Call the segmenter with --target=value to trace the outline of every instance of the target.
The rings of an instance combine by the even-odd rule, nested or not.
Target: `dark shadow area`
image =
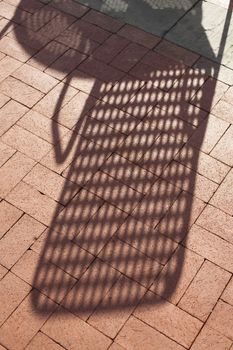
[[[170,29],[183,17],[185,13],[193,8],[200,0],[160,0],[121,0],[117,1],[99,0],[80,0],[81,3],[102,12],[119,19],[125,22],[140,28],[156,35],[163,36]]]
[[[160,54],[142,47],[140,60],[130,57],[118,72],[109,62],[104,62],[104,56],[97,61],[94,57],[100,43],[96,42],[85,21],[85,17],[78,19],[57,11],[56,7],[46,5],[37,10],[22,14],[21,26],[15,27],[14,34],[26,51],[35,50],[34,56],[30,61],[47,67],[52,65],[54,70],[64,75],[64,82],[58,96],[51,121],[55,147],[43,160],[44,165],[62,175],[65,179],[51,225],[27,253],[26,263],[30,264],[39,253],[33,286],[74,313],[86,319],[95,309],[108,311],[137,305],[148,288],[154,292],[146,302],[163,303],[161,297],[169,300],[176,289],[185,263],[184,249],[178,243],[185,242],[189,228],[193,222],[193,205],[200,205],[192,194],[195,188],[199,152],[204,136],[217,80],[208,77],[209,71],[196,70]],[[42,313],[50,312],[50,306],[37,294],[33,294],[32,302],[37,312]],[[89,95],[81,91],[67,101],[67,95],[71,85],[85,91],[91,86]],[[63,138],[60,133],[60,123],[72,130]],[[70,62],[75,62],[76,69],[69,73]],[[199,127],[196,139],[192,143],[192,134]],[[103,42],[116,35],[109,32]],[[201,28],[201,17],[195,24]],[[153,12],[153,1],[148,2]],[[207,38],[205,45],[210,49]],[[68,47],[63,53],[63,45]],[[169,7],[169,12],[172,17],[172,11]],[[222,42],[224,48],[224,32]],[[58,59],[63,54],[63,60]]]

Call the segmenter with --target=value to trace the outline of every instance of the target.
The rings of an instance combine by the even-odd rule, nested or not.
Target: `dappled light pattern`
[[[177,9],[175,8],[182,9],[189,9],[191,4],[192,3],[188,0],[183,0],[177,1],[167,0],[163,1],[159,0],[144,0],[147,4],[151,6],[152,9],[159,9],[170,8]]]
[[[130,69],[118,68],[95,58],[95,50],[113,34],[96,27],[99,34],[95,35],[86,21],[61,12],[52,3],[29,15],[22,14],[21,23],[24,29],[17,27],[13,33],[26,51],[37,49],[29,64],[43,66],[58,76],[64,83],[50,116],[54,140],[54,149],[42,160],[42,164],[65,177],[66,181],[61,191],[58,205],[49,227],[32,247],[27,261],[29,265],[33,255],[37,255],[37,264],[33,282],[34,287],[82,318],[87,319],[95,309],[107,311],[114,309],[132,307],[137,304],[148,289],[153,290],[146,302],[161,303],[163,299],[158,298],[155,293],[169,300],[175,290],[180,278],[185,260],[184,250],[177,248],[179,243],[187,239],[188,229],[195,219],[191,214],[194,205],[201,210],[204,201],[208,201],[208,194],[202,192],[200,184],[196,185],[195,170],[198,164],[199,150],[190,139],[197,127],[205,125],[215,87],[214,82],[208,90],[208,104],[205,98],[205,82],[208,78],[208,70],[204,73],[154,51],[144,48],[144,53],[140,59],[129,58]],[[40,294],[33,294],[33,304],[38,312],[50,312],[50,306]],[[71,130],[62,138],[59,128],[60,123]],[[205,127],[201,127],[199,135],[200,145],[205,133]],[[73,97],[67,98],[71,87],[78,89]],[[43,103],[43,98],[34,108],[39,111]],[[55,61],[62,53],[64,61]],[[153,1],[147,1],[153,9]],[[67,68],[75,62],[73,69]]]

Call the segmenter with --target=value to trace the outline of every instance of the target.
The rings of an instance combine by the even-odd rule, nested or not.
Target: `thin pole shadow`
[[[182,247],[185,243],[189,229],[193,222],[193,205],[201,207],[202,202],[193,195],[196,183],[196,173],[201,145],[204,137],[217,80],[208,78],[209,71],[203,72],[166,57],[154,51],[145,49],[140,61],[130,62],[132,68],[120,76],[92,56],[95,52],[91,35],[85,25],[85,19],[74,19],[52,7],[52,3],[22,19],[22,27],[16,27],[15,34],[19,43],[27,50],[26,42],[42,51],[44,55],[36,53],[33,59],[46,67],[53,56],[56,61],[55,43],[62,42],[75,49],[77,54],[77,68],[63,80],[64,84],[55,106],[51,124],[55,147],[44,159],[43,164],[62,175],[65,179],[53,218],[48,228],[27,253],[29,264],[32,256],[37,256],[37,265],[32,285],[64,308],[59,309],[62,313],[65,308],[86,319],[96,310],[109,311],[136,305],[149,288],[152,292],[145,302],[158,304],[172,297],[181,276],[185,262],[185,251]],[[50,313],[50,304],[39,294],[33,294],[32,302],[37,313]],[[93,85],[89,95],[79,91],[69,102],[64,102],[71,85],[81,88],[92,79]],[[231,15],[228,11],[219,54],[221,58],[224,47]],[[64,125],[70,129],[69,137],[60,135],[60,125]],[[57,69],[65,74],[70,61],[67,53],[67,62]],[[192,135],[198,126],[198,139],[193,142]],[[156,11],[151,0],[146,6],[152,6],[151,11]],[[52,23],[49,31],[43,29],[48,23]],[[197,26],[201,29],[201,18],[197,18]],[[215,68],[214,78],[218,78],[218,69]],[[209,200],[204,193],[201,200]],[[206,47],[211,48],[206,37]],[[102,72],[102,81],[98,78]],[[80,63],[80,53],[83,57]]]

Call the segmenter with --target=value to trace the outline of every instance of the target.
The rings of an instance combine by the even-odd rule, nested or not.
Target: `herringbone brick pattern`
[[[0,5],[0,295],[0,349],[18,350],[53,349],[94,349],[223,350],[232,349],[233,337],[233,231],[233,125],[233,90],[224,79],[218,80],[218,67],[202,69],[199,63],[204,59],[196,54],[70,0],[49,2],[36,0],[1,0]]]

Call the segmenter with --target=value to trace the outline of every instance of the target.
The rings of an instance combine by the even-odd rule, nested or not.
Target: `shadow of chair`
[[[170,300],[179,282],[185,262],[185,243],[189,229],[193,222],[193,206],[202,206],[202,201],[208,200],[205,193],[201,194],[201,199],[195,198],[196,173],[201,145],[204,137],[215,89],[216,80],[208,77],[209,72],[191,68],[156,51],[141,47],[143,54],[139,61],[131,57],[126,63],[130,69],[123,66],[117,71],[101,59],[95,60],[95,54],[99,43],[93,43],[92,36],[84,19],[76,19],[63,12],[58,12],[51,2],[32,14],[28,13],[21,21],[22,26],[15,26],[14,35],[28,53],[32,47],[38,49],[31,60],[45,67],[55,61],[54,69],[64,77],[60,94],[54,107],[51,124],[54,141],[54,148],[44,161],[44,165],[61,174],[65,179],[54,215],[48,228],[34,245],[30,254],[40,253],[32,285],[53,300],[83,318],[87,318],[97,307],[105,312],[135,306],[148,289],[152,291],[146,302],[159,305],[165,299]],[[33,294],[32,302],[36,311],[40,313],[50,312],[50,305],[38,294]],[[61,43],[68,45],[63,64],[56,64]],[[81,90],[67,103],[66,98],[71,85]],[[69,136],[61,137],[59,124],[70,128]],[[77,68],[68,73],[69,60],[77,60]],[[201,17],[196,21],[201,31]],[[219,73],[215,67],[215,79]],[[211,48],[206,37],[206,46]],[[197,127],[199,131],[192,138]],[[108,33],[110,37],[116,34]],[[17,10],[15,16],[19,18]]]

